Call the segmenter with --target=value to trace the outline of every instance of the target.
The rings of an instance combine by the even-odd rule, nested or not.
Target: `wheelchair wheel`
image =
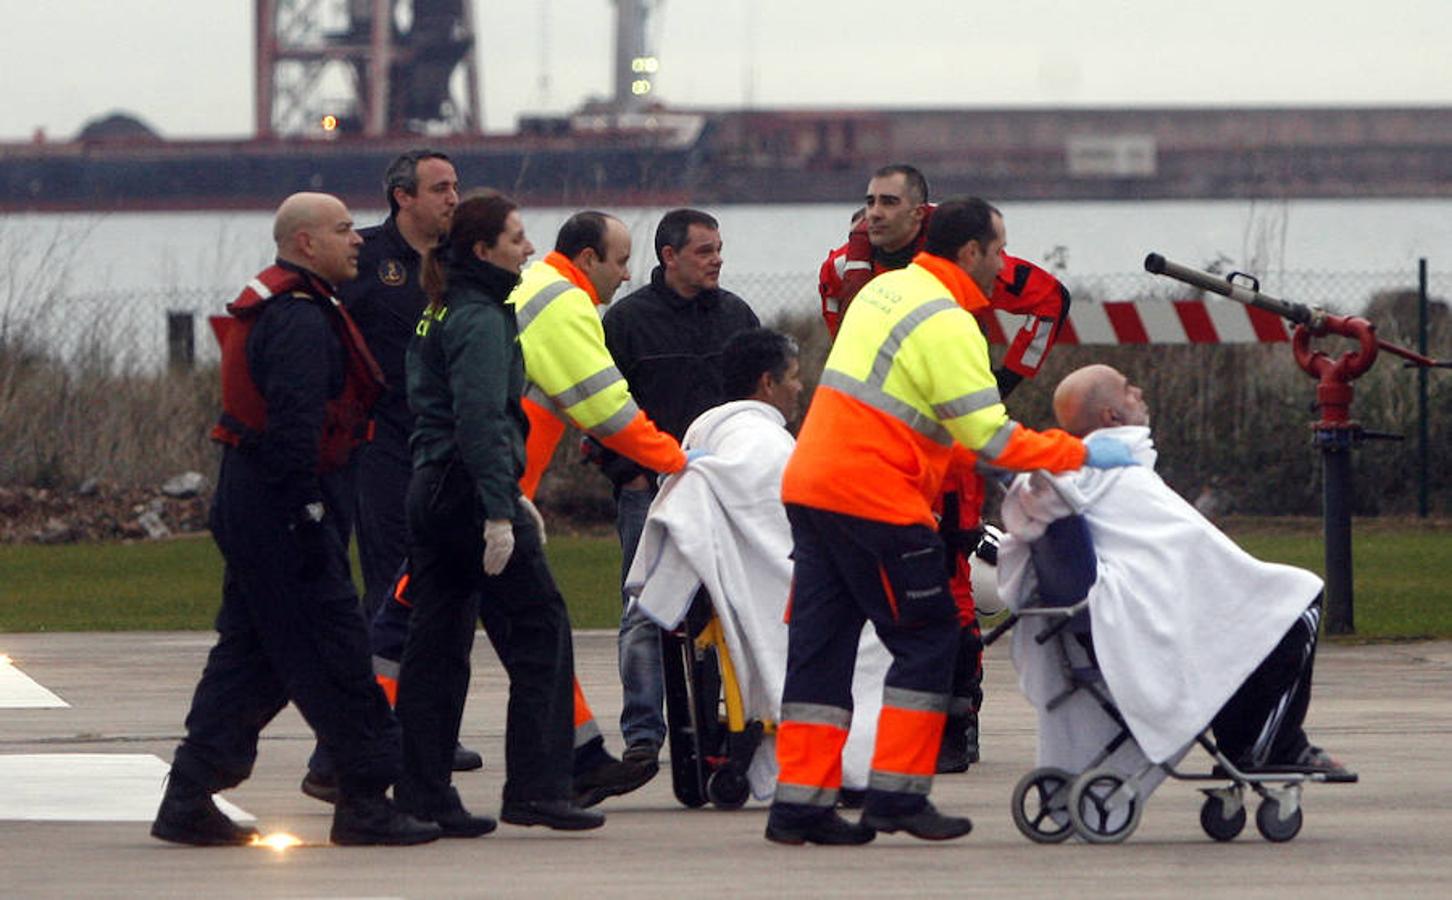
[[[1206,799],[1200,810],[1200,824],[1205,833],[1216,841],[1227,842],[1237,837],[1243,830],[1247,821],[1247,813],[1238,791],[1231,788],[1225,789],[1206,790]]]
[[[1062,842],[1073,834],[1074,826],[1068,811],[1068,793],[1074,778],[1073,774],[1059,768],[1046,767],[1031,770],[1016,784],[1011,801],[1012,820],[1024,836],[1035,842],[1045,844]]]
[[[1256,820],[1257,829],[1266,840],[1277,843],[1291,841],[1299,832],[1303,823],[1303,815],[1300,807],[1296,804],[1287,814],[1286,809],[1291,804],[1274,794],[1268,794],[1257,809]]]
[[[1135,784],[1120,773],[1108,767],[1100,767],[1084,773],[1075,780],[1069,795],[1069,813],[1076,832],[1086,841],[1101,844],[1122,842],[1136,829],[1142,814],[1142,804]]]
[[[706,784],[706,794],[711,803],[718,809],[733,810],[741,808],[747,801],[750,791],[748,781],[745,776],[729,768],[721,768],[710,774]]]

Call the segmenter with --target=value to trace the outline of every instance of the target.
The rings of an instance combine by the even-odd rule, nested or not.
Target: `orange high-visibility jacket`
[[[999,397],[985,339],[972,313],[989,302],[967,274],[951,261],[921,252],[907,268],[877,276],[858,294],[844,319],[783,479],[783,501],[894,524],[935,526],[930,503],[938,494],[956,443],[986,463],[1013,470],[1040,468],[1061,472],[1082,466],[1086,452],[1082,441],[1058,429],[1038,433],[1010,419]]]
[[[525,496],[532,496],[564,430],[559,420],[567,420],[612,450],[658,472],[671,473],[683,467],[686,461],[677,441],[655,425],[637,405],[605,345],[603,328],[595,308],[599,301],[590,280],[564,255],[553,251],[541,261],[528,267],[508,301],[515,309],[528,386],[523,405],[532,422],[526,449],[526,469],[520,485]]]

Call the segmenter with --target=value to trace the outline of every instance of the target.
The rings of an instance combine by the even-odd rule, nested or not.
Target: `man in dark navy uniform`
[[[383,372],[388,386],[375,407],[375,438],[356,454],[351,505],[364,585],[362,608],[369,623],[390,592],[406,553],[407,529],[403,504],[412,470],[408,440],[414,425],[405,390],[404,360],[406,349],[427,301],[418,278],[422,257],[448,233],[460,194],[456,170],[446,155],[427,149],[414,149],[399,156],[389,165],[383,181],[391,213],[383,223],[359,231],[363,244],[358,257],[358,277],[340,288],[339,295]],[[315,753],[302,784],[302,792],[328,803],[337,797],[332,767],[325,753]],[[481,754],[462,747],[456,749],[454,767],[457,772],[482,768]],[[381,672],[391,683],[396,680],[397,661],[374,659],[392,671]]]
[[[211,795],[246,780],[255,763],[260,731],[292,701],[336,762],[338,793],[330,838],[337,844],[415,844],[439,838],[441,829],[398,812],[385,795],[402,765],[398,726],[371,671],[366,630],[358,611],[346,554],[347,467],[352,450],[366,439],[369,412],[383,384],[380,372],[350,319],[333,298],[334,285],[355,277],[359,240],[343,202],[326,194],[306,193],[292,195],[279,207],[274,226],[278,261],[249,281],[232,305],[222,342],[222,414],[211,436],[225,447],[209,523],[225,562],[217,642],[209,654],[151,833],[162,840],[193,845],[246,844],[258,832],[238,825],[216,808]]]
[[[391,215],[380,225],[360,230],[359,277],[341,288],[340,296],[383,371],[388,387],[375,408],[376,433],[372,442],[360,451],[356,465],[356,534],[365,589],[362,607],[369,622],[387,597],[406,551],[406,526],[403,501],[412,471],[407,440],[413,428],[413,416],[408,409],[404,377],[404,354],[427,300],[418,280],[422,256],[448,233],[459,197],[459,179],[447,156],[431,150],[412,150],[393,160],[384,178]]]

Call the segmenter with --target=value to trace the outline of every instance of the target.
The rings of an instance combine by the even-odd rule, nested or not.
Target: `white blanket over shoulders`
[[[1008,537],[999,549],[999,593],[1016,609],[1033,595],[1034,577],[1027,546],[1054,520],[1078,511],[1087,520],[1097,556],[1097,580],[1089,594],[1094,647],[1105,682],[1145,756],[1157,763],[1171,758],[1207,726],[1216,713],[1275,646],[1322,588],[1320,578],[1302,569],[1259,561],[1242,550],[1174,491],[1154,472],[1156,452],[1147,427],[1124,426],[1096,432],[1128,443],[1140,465],[1107,470],[1085,469],[1052,477],[1042,472],[1017,477],[1002,507]],[[1033,627],[1015,634],[1014,656],[1026,697],[1041,708],[1059,685],[1041,648],[1029,639]]]
[[[667,481],[653,503],[625,587],[646,614],[666,629],[681,623],[698,588],[706,587],[723,627],[748,718],[778,721],[787,660],[787,627],[784,620],[792,573],[790,529],[780,497],[782,473],[795,444],[780,412],[768,404],[743,399],[710,409],[693,422],[681,443],[710,452]],[[861,641],[853,689],[855,712],[843,759],[843,785],[854,788],[865,788],[889,655],[868,623]],[[748,772],[755,797],[769,799],[775,787],[776,767],[774,738],[763,741]]]

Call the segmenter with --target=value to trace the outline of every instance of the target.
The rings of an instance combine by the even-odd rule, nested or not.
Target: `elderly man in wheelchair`
[[[1229,783],[1207,791],[1200,824],[1216,840],[1231,840],[1246,824],[1243,794],[1247,787],[1262,797],[1256,825],[1268,840],[1290,840],[1301,828],[1300,789],[1304,782],[1350,782],[1357,777],[1308,739],[1302,726],[1308,708],[1322,599],[1322,581],[1312,573],[1249,556],[1170,488],[1154,471],[1156,455],[1142,392],[1111,366],[1091,365],[1067,375],[1054,394],[1054,411],[1061,427],[1079,436],[1102,433],[1130,445],[1140,465],[1118,469],[1024,474],[1014,480],[1002,507],[1007,536],[999,551],[999,592],[1015,611],[1014,658],[1025,694],[1039,710],[1039,765],[1014,791],[1014,821],[1030,839],[1050,843],[1075,834],[1094,842],[1122,841],[1137,825],[1145,798],[1164,777]],[[1196,743],[1210,753],[1216,764],[1208,775],[1182,773],[1174,767]]]

